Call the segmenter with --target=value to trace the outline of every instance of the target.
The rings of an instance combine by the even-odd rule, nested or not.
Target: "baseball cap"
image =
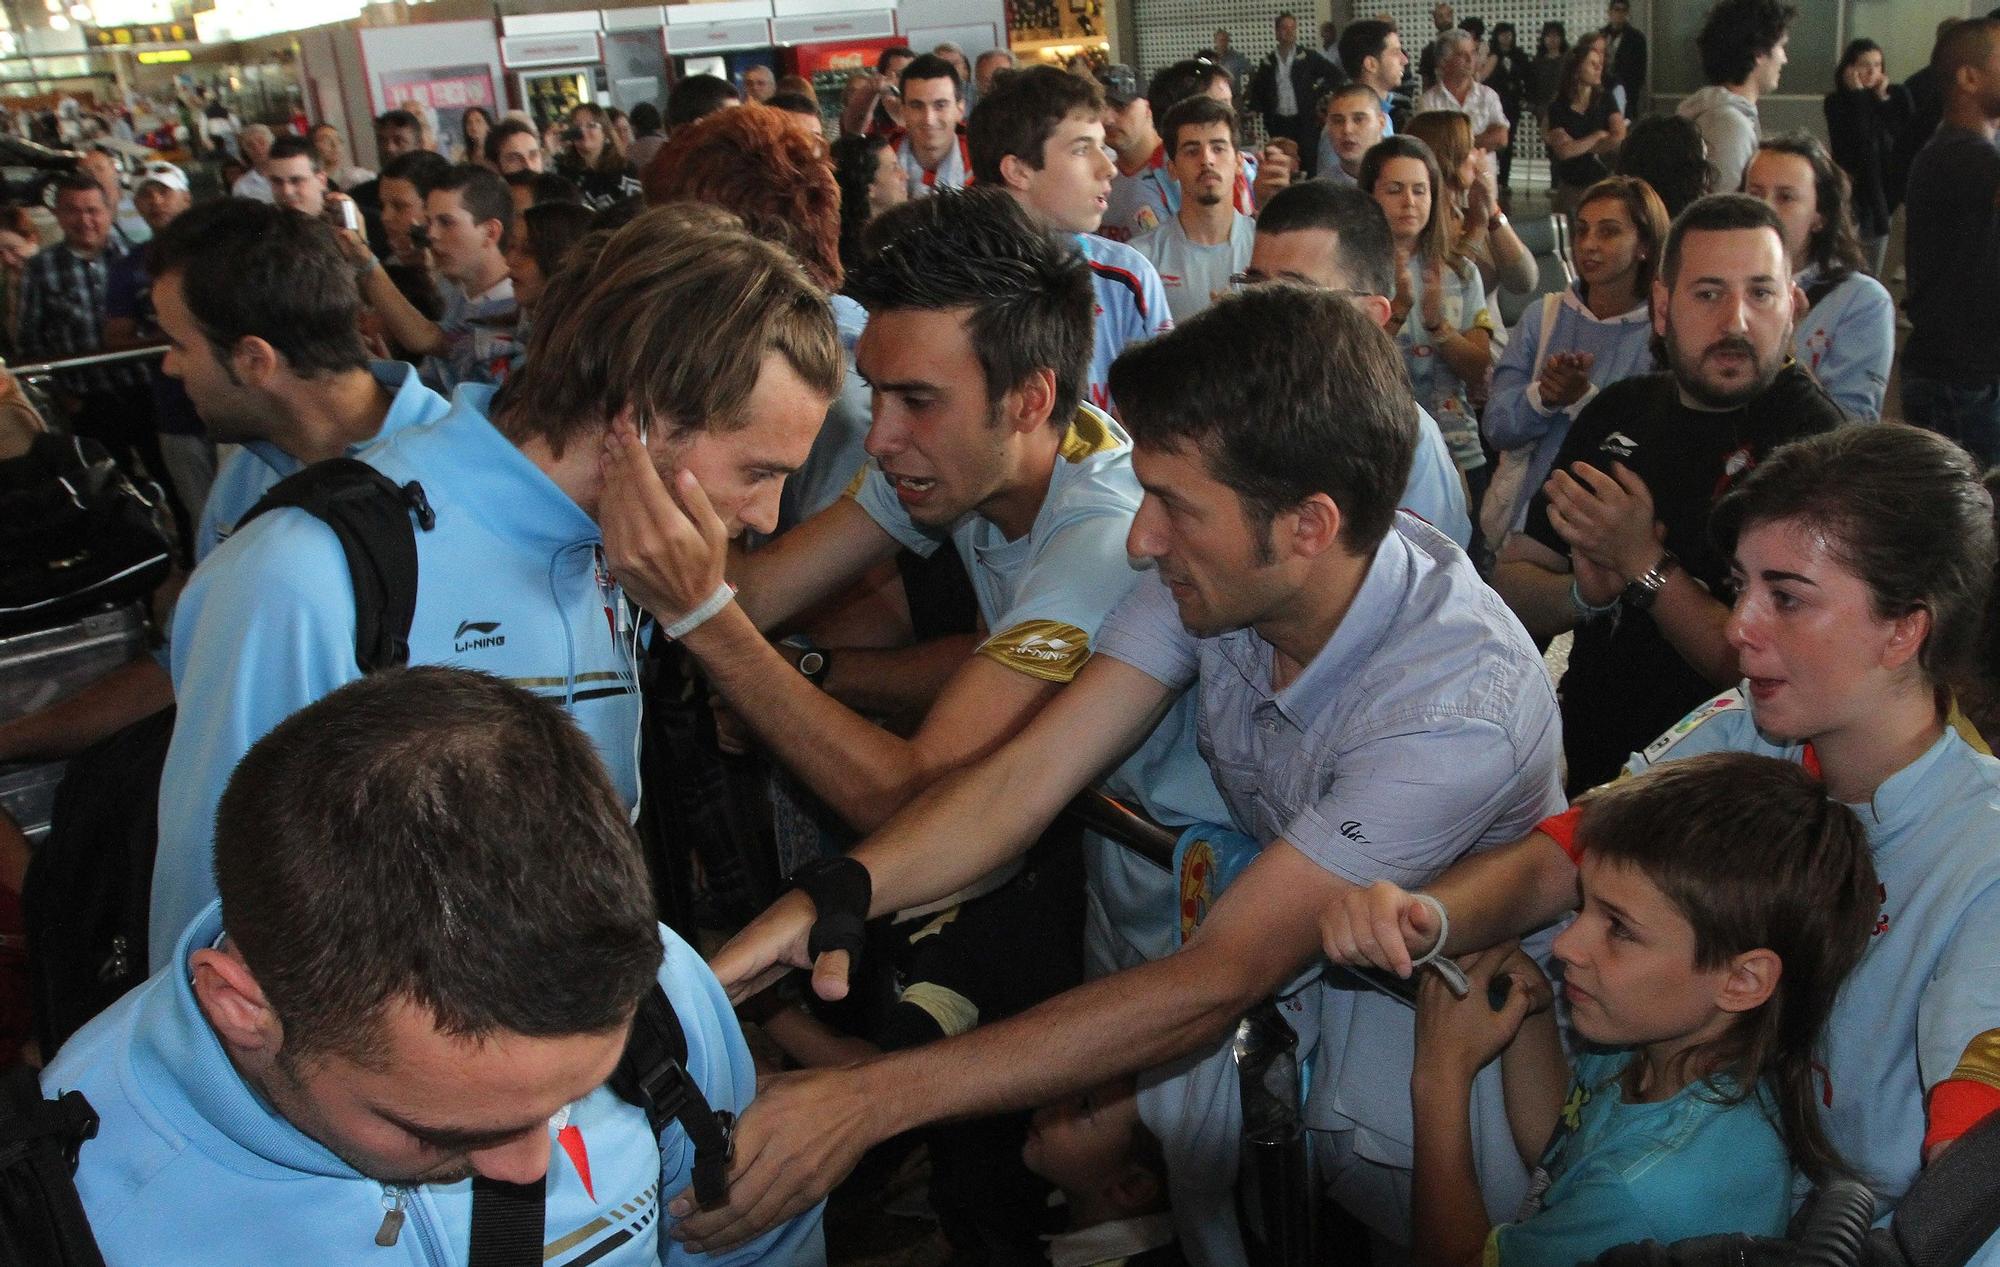
[[[156,160],[146,163],[134,188],[147,182],[159,183],[171,190],[185,193],[190,192],[189,181],[184,171],[179,167],[169,162]]]
[[[1143,94],[1136,70],[1128,64],[1112,63],[1095,70],[1095,76],[1103,89],[1107,100],[1114,108],[1122,109]]]

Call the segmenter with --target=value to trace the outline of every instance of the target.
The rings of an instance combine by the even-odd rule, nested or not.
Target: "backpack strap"
[[[45,1264],[49,1267],[105,1267],[75,1185],[74,1176],[81,1144],[97,1135],[99,1116],[81,1093],[72,1089],[53,1101],[43,1097],[36,1071],[17,1065],[0,1078],[0,1261]]]
[[[670,1120],[680,1124],[694,1146],[693,1187],[700,1208],[717,1206],[726,1198],[728,1170],[732,1154],[733,1115],[712,1109],[701,1089],[686,1071],[687,1043],[678,1018],[665,992],[656,985],[640,1003],[625,1052],[607,1083],[616,1094],[646,1111],[656,1137]]]
[[[328,526],[339,540],[352,577],[356,609],[356,662],[364,673],[408,663],[408,637],[416,603],[418,572],[415,531],[410,518],[425,532],[434,529],[436,520],[421,485],[415,481],[400,486],[374,468],[354,458],[343,457],[312,464],[276,484],[238,521],[239,530],[270,510],[288,507],[304,510]]]

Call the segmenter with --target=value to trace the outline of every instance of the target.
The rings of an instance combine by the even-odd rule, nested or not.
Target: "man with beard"
[[[1174,321],[1187,321],[1230,290],[1230,277],[1249,265],[1257,221],[1235,209],[1230,198],[1233,179],[1238,168],[1234,112],[1227,105],[1202,95],[1181,101],[1169,110],[1163,123],[1170,172],[1180,185],[1182,195],[1178,212],[1154,230],[1135,239],[1133,245],[1159,272]]]
[[[1666,730],[1706,694],[1738,681],[1736,657],[1724,638],[1726,561],[1710,540],[1707,523],[1712,505],[1769,451],[1787,442],[1841,425],[1841,411],[1807,373],[1788,358],[1795,322],[1805,311],[1805,297],[1790,280],[1776,214],[1747,196],[1724,193],[1699,200],[1674,221],[1653,295],[1654,322],[1670,371],[1628,379],[1607,388],[1576,418],[1549,480],[1532,501],[1524,531],[1509,540],[1492,582],[1532,634],[1542,641],[1574,627],[1577,639],[1560,690],[1569,783],[1572,794],[1614,777],[1630,753]]]
[[[655,1134],[646,1111],[606,1085],[649,992],[662,992],[683,1033],[682,1068],[713,1111],[742,1112],[756,1087],[751,1055],[720,988],[695,951],[655,921],[646,870],[619,794],[586,737],[559,704],[482,672],[430,667],[384,672],[350,684],[297,713],[253,746],[233,775],[217,816],[217,902],[208,903],[177,943],[170,963],[72,1038],[44,1074],[48,1094],[82,1091],[102,1121],[81,1153],[75,1184],[107,1263],[313,1262],[327,1267],[496,1260],[474,1248],[510,1215],[524,1222],[534,1262],[622,1267],[675,1261],[659,1206],[691,1174],[697,1151],[679,1120]],[[718,1262],[824,1263],[817,1207]]]

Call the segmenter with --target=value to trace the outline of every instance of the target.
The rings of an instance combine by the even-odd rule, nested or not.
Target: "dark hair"
[[[2000,34],[2000,19],[1989,17],[1978,19],[1966,19],[1954,23],[1937,35],[1929,63],[1947,97],[1953,93],[1957,71],[1966,66],[1976,65],[1985,55],[1991,41]]]
[[[426,150],[415,150],[398,156],[387,163],[381,173],[380,180],[395,179],[411,184],[421,197],[427,197],[431,190],[439,186],[451,176],[452,166],[442,155]]]
[[[1449,220],[1442,210],[1448,199],[1439,163],[1431,148],[1415,136],[1396,134],[1385,138],[1370,148],[1363,157],[1357,176],[1357,186],[1371,197],[1387,162],[1397,159],[1411,159],[1424,163],[1431,191],[1431,211],[1417,241],[1415,255],[1423,260],[1443,263],[1453,244],[1450,240]]]
[[[1257,233],[1273,235],[1309,230],[1326,230],[1335,234],[1335,268],[1355,291],[1392,297],[1396,290],[1394,249],[1385,214],[1373,197],[1359,188],[1309,180],[1289,186],[1274,195],[1258,214]]]
[[[820,118],[820,111],[814,99],[801,93],[793,92],[776,92],[763,104],[767,108],[790,114],[814,118]]]
[[[644,180],[646,202],[654,206],[677,201],[705,202],[737,215],[751,232],[792,252],[825,291],[839,290],[844,271],[839,257],[840,195],[823,145],[775,109],[751,105],[716,113],[674,133],[650,163]]]
[[[1781,962],[1780,978],[1768,1001],[1738,1018],[1722,1036],[1680,1053],[1679,1074],[1704,1080],[1708,1094],[1724,1103],[1740,1103],[1767,1085],[1775,1101],[1780,1132],[1795,1166],[1816,1184],[1849,1171],[1820,1124],[1815,1057],[1840,986],[1867,949],[1879,909],[1880,892],[1865,828],[1851,809],[1829,797],[1823,784],[1795,762],[1740,752],[1716,752],[1670,761],[1586,795],[1580,801],[1577,842],[1600,862],[1633,867],[1655,886],[1690,924],[1694,935],[1694,969],[1712,972],[1748,950],[1769,949]],[[1719,1074],[1734,1081],[1733,1091],[1716,1085]]]
[[[1670,114],[1649,116],[1633,124],[1618,155],[1616,173],[1643,179],[1659,196],[1669,217],[1677,216],[1691,204],[1709,193],[1716,175],[1705,154],[1705,143],[1697,126],[1687,118]]]
[[[1758,58],[1770,52],[1784,37],[1791,22],[1797,17],[1797,7],[1782,0],[1718,0],[1709,10],[1695,40],[1700,55],[1704,77],[1708,84],[1725,85],[1739,84],[1748,78]]]
[[[486,121],[489,135],[495,125],[495,120],[491,113],[479,106],[472,106],[465,109],[460,119],[461,139],[470,145],[470,137],[469,120],[476,115]]]
[[[645,867],[621,802],[589,741],[560,706],[488,675],[443,666],[383,671],[350,683],[291,715],[249,749],[231,777],[218,806],[214,864],[225,929],[284,1027],[283,1052],[295,1069],[301,1060],[335,1053],[381,1067],[383,1010],[399,1000],[421,1007],[444,1035],[473,1038],[499,1034],[551,1037],[611,1031],[625,1024],[654,981],[663,957]]]
[[[1823,280],[1837,281],[1852,273],[1866,271],[1866,262],[1852,214],[1849,177],[1834,161],[1823,145],[1808,133],[1797,131],[1763,139],[1757,149],[1804,159],[1812,172],[1817,215],[1823,220],[1820,228],[1811,232],[1806,246],[1810,262],[1819,268]]]
[[[687,77],[672,86],[668,95],[665,114],[666,129],[671,133],[725,107],[728,103],[740,100],[739,94],[729,81],[716,75],[702,74]]]
[[[875,69],[878,74],[886,74],[891,61],[899,57],[914,58],[918,56],[914,49],[904,45],[895,45],[884,49],[879,53],[875,65]]]
[[[80,170],[73,170],[59,175],[50,182],[52,192],[52,203],[65,193],[75,193],[87,190],[95,191],[110,206],[109,199],[103,187],[95,178]]]
[[[921,54],[904,66],[898,80],[899,92],[912,80],[950,79],[956,96],[963,97],[964,85],[956,66],[945,58],[934,53]]]
[[[603,173],[623,175],[631,172],[632,165],[605,109],[592,102],[582,102],[570,108],[569,116],[572,121],[579,115],[586,116],[596,123],[604,140],[596,160],[587,170]],[[572,163],[580,160],[573,149],[565,153]]]
[[[967,124],[967,143],[975,181],[1002,187],[1001,160],[1011,155],[1036,171],[1044,167],[1044,148],[1058,126],[1072,114],[1087,113],[1095,120],[1105,108],[1104,96],[1096,81],[1045,64],[1023,69],[1003,83],[997,81],[981,99]]]
[[[743,412],[767,352],[778,352],[810,388],[830,398],[840,388],[841,346],[825,296],[788,252],[724,222],[713,208],[648,210],[618,230],[580,273],[574,262],[558,277],[563,302],[545,295],[524,360],[494,401],[493,423],[517,443],[538,436],[559,456],[577,436],[593,436],[626,409],[686,432],[727,432],[748,424]]]
[[[1460,28],[1473,36],[1476,44],[1483,41],[1487,34],[1484,20],[1475,16],[1469,16],[1459,20],[1458,24]]]
[[[579,203],[552,202],[532,205],[523,212],[523,226],[527,233],[529,249],[544,279],[552,278],[561,270],[565,254],[592,229],[595,211]]]
[[[1547,36],[1552,33],[1558,37],[1558,55],[1566,55],[1570,47],[1565,23],[1559,20],[1546,20],[1542,23],[1538,36],[1535,57],[1540,58],[1545,56]]]
[[[1970,458],[1957,445],[1921,428],[1896,426],[1847,427],[1781,447],[1759,464],[1713,513],[1711,532],[1726,554],[1732,554],[1742,534],[1757,524],[1791,520],[1822,535],[1831,556],[1868,586],[1877,616],[1893,620],[1921,608],[1929,612],[1931,627],[1917,662],[1930,683],[1945,687],[1970,680],[1996,559],[1992,503]]]
[[[1558,81],[1554,101],[1567,107],[1577,88],[1583,65],[1591,50],[1605,43],[1603,32],[1592,30],[1581,35],[1565,54],[1558,72]],[[1585,115],[1606,92],[1605,82],[1611,71],[1607,64],[1602,70],[1599,84],[1593,89],[1589,104],[1584,110]]]
[[[377,134],[392,129],[415,131],[421,134],[423,130],[422,123],[415,114],[405,109],[396,108],[387,111],[375,118],[373,127]]]
[[[1869,52],[1884,53],[1882,47],[1874,40],[1864,37],[1851,40],[1845,49],[1836,67],[1833,85],[1834,91],[1839,92],[1844,86],[1840,78],[1864,55]]]
[[[870,219],[869,190],[876,177],[880,161],[879,154],[890,147],[886,136],[879,134],[848,134],[838,138],[830,148],[835,180],[839,190],[841,222],[839,251],[844,268],[850,272],[858,266],[862,250],[862,233]]]
[[[1669,228],[1659,276],[1670,290],[1676,285],[1684,241],[1687,233],[1768,229],[1783,243],[1782,225],[1774,211],[1762,201],[1740,193],[1712,194],[1696,201],[1676,217]]]
[[[362,304],[354,275],[329,225],[314,217],[252,200],[228,198],[198,204],[174,220],[148,246],[147,267],[153,279],[178,273],[184,304],[225,367],[237,342],[249,336],[265,341],[284,358],[291,372],[302,378],[365,368],[370,357],[356,327]]]
[[[1496,23],[1488,34],[1490,44],[1497,44],[1499,37],[1503,34],[1513,38],[1515,42],[1514,47],[1518,49],[1518,33],[1516,24],[1510,21],[1501,21]]]
[[[644,136],[659,130],[663,124],[660,109],[652,101],[641,101],[632,108],[629,115],[629,121],[636,136]]]
[[[1177,151],[1179,129],[1183,127],[1205,127],[1221,124],[1227,126],[1233,143],[1236,136],[1237,117],[1234,110],[1218,100],[1204,96],[1194,96],[1176,103],[1161,120],[1159,130],[1166,147],[1166,160],[1171,163]]]
[[[1659,196],[1644,180],[1630,176],[1614,175],[1597,181],[1586,189],[1577,204],[1578,211],[1594,202],[1615,200],[1621,202],[1645,251],[1637,266],[1635,290],[1643,303],[1650,296],[1652,282],[1660,267],[1665,240],[1669,232],[1670,219]]]
[[[1361,79],[1364,61],[1372,57],[1379,58],[1384,50],[1388,37],[1399,30],[1393,21],[1370,18],[1351,22],[1338,38],[1337,51],[1342,68],[1351,79]]]
[[[490,129],[483,143],[483,148],[486,159],[497,167],[502,146],[508,138],[517,135],[527,135],[534,139],[539,148],[541,139],[539,132],[530,124],[519,119],[509,118],[503,120]]]
[[[996,187],[941,191],[883,212],[865,231],[862,263],[849,282],[849,295],[871,311],[968,311],[966,327],[981,364],[990,404],[1042,369],[1054,372],[1056,397],[1050,423],[1059,430],[1068,426],[1082,396],[1095,336],[1094,291],[1089,266],[1071,239],[1041,227],[1013,197]]]
[[[1210,83],[1218,79],[1233,79],[1229,72],[1215,62],[1203,59],[1185,59],[1171,64],[1154,73],[1148,83],[1145,95],[1154,118],[1162,119],[1173,106],[1191,97],[1204,94]]]
[[[1412,465],[1417,439],[1417,411],[1401,353],[1394,342],[1342,295],[1318,289],[1277,282],[1233,294],[1157,338],[1129,347],[1111,367],[1110,389],[1135,444],[1168,451],[1200,452],[1214,477],[1238,494],[1247,520],[1260,530],[1260,558],[1269,559],[1269,527],[1277,515],[1320,492],[1330,497],[1341,512],[1343,544],[1352,555],[1368,556],[1389,532]]]
[[[315,148],[308,137],[289,134],[276,138],[267,155],[267,162],[302,157],[308,160],[313,171],[320,172],[323,168]]]
[[[514,204],[505,181],[491,169],[467,163],[452,166],[444,177],[429,192],[456,192],[475,225],[497,220],[502,228],[497,246],[504,247],[514,216]]]

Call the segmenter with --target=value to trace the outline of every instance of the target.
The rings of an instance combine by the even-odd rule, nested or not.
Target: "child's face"
[[[1708,971],[1695,968],[1695,930],[1674,904],[1638,868],[1616,861],[1600,862],[1594,852],[1586,851],[1580,868],[1583,902],[1577,918],[1554,942],[1554,953],[1564,966],[1563,987],[1574,1029],[1592,1043],[1621,1048],[1687,1040],[1703,1041],[1725,1029],[1734,1018],[1717,1005],[1729,973],[1727,965]]]
[[[1132,1079],[1126,1078],[1102,1084],[1073,1099],[1042,1108],[1034,1114],[1023,1150],[1025,1166],[1067,1193],[1096,1193],[1120,1175],[1139,1121]]]

